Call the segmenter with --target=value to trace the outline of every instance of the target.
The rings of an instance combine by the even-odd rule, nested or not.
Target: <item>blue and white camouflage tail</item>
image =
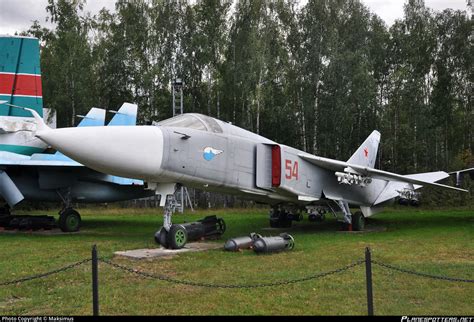
[[[378,131],[374,130],[367,138],[357,150],[349,159],[347,163],[363,166],[367,167],[374,168],[381,136]]]
[[[132,126],[136,125],[137,113],[137,105],[129,103],[124,103],[118,111],[108,111],[115,114],[111,120],[108,124],[108,126]]]
[[[98,126],[104,126],[105,122],[105,110],[103,109],[93,107],[89,112],[88,112],[86,116],[82,116],[81,115],[82,119],[80,122],[77,126],[77,127]]]

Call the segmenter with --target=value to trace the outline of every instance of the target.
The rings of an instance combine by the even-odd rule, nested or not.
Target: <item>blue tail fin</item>
[[[82,118],[82,119],[78,125],[77,126],[77,127],[96,126],[104,126],[105,122],[105,110],[103,109],[96,108],[92,108],[87,114],[86,116],[78,116]]]
[[[124,103],[121,108],[117,111],[108,111],[115,114],[111,120],[108,124],[108,126],[131,126],[136,125],[137,113],[137,106],[136,104]]]

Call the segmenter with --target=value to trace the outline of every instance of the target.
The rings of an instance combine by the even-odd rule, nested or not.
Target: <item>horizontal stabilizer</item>
[[[370,177],[375,179],[379,179],[389,181],[396,181],[424,186],[426,185],[464,192],[468,192],[467,190],[423,180],[413,175],[406,176],[362,166],[346,162],[316,156],[304,153],[300,153],[299,156],[303,159],[322,168],[333,171],[344,172],[347,167],[361,175]],[[445,177],[447,177],[448,173],[444,173]]]
[[[414,185],[410,183],[403,182],[397,181],[390,181],[382,192],[378,197],[374,203],[374,205],[379,204],[396,197],[399,196],[399,192],[407,188],[416,190],[422,187],[422,185]],[[446,172],[440,171],[435,172],[422,173],[407,175],[404,177],[426,181],[432,183],[446,178],[449,176]]]

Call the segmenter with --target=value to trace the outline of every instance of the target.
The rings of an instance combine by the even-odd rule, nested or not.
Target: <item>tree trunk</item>
[[[313,108],[314,110],[314,118],[315,116],[313,127],[313,142],[312,153],[317,155],[318,151],[318,133],[319,113],[319,99],[318,101],[319,95],[319,86],[320,88],[319,79],[319,72],[316,78],[316,80],[315,95]]]
[[[302,140],[303,150],[306,151],[307,151],[306,129],[305,124],[305,118],[304,107],[303,98],[302,100],[303,95],[302,93],[303,91],[301,85],[300,86],[300,95],[297,95],[297,99],[299,100],[300,104],[300,115],[299,120],[301,131],[302,136]]]

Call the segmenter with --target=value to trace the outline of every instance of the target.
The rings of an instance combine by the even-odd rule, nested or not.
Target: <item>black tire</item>
[[[400,205],[401,205],[405,206],[409,204],[409,200],[405,198],[400,198],[398,201]]]
[[[167,235],[167,237],[168,245],[170,249],[180,249],[184,247],[186,245],[187,241],[187,233],[186,228],[181,225],[172,225]]]
[[[317,213],[319,214],[312,214],[308,215],[308,220],[311,222],[323,222],[325,219],[325,215],[323,214]]]
[[[365,218],[362,212],[359,211],[352,215],[352,230],[355,231],[360,231],[364,230],[365,226]]]
[[[159,231],[156,232],[154,238],[156,243],[164,247],[164,248],[168,248],[168,241],[167,237],[168,233],[163,226]]]
[[[287,215],[283,215],[278,218],[273,217],[273,218],[270,219],[270,227],[275,228],[288,228],[292,226],[292,220],[287,219],[286,216]]]
[[[270,219],[269,221],[271,229],[272,228],[279,228],[279,222],[276,220],[274,220]]]
[[[289,214],[285,212],[281,212],[280,214],[279,221],[279,227],[284,228],[288,228],[292,226],[292,221]]]
[[[273,211],[270,213],[270,217],[269,222],[271,228],[279,228],[280,226],[280,212],[278,211]]]
[[[81,224],[81,218],[79,213],[73,209],[71,208],[67,208],[69,209],[66,209],[60,213],[59,222],[59,226],[62,232],[75,232],[79,231]]]
[[[217,230],[220,235],[224,234],[226,230],[226,226],[225,221],[221,218],[220,217],[217,221]]]

